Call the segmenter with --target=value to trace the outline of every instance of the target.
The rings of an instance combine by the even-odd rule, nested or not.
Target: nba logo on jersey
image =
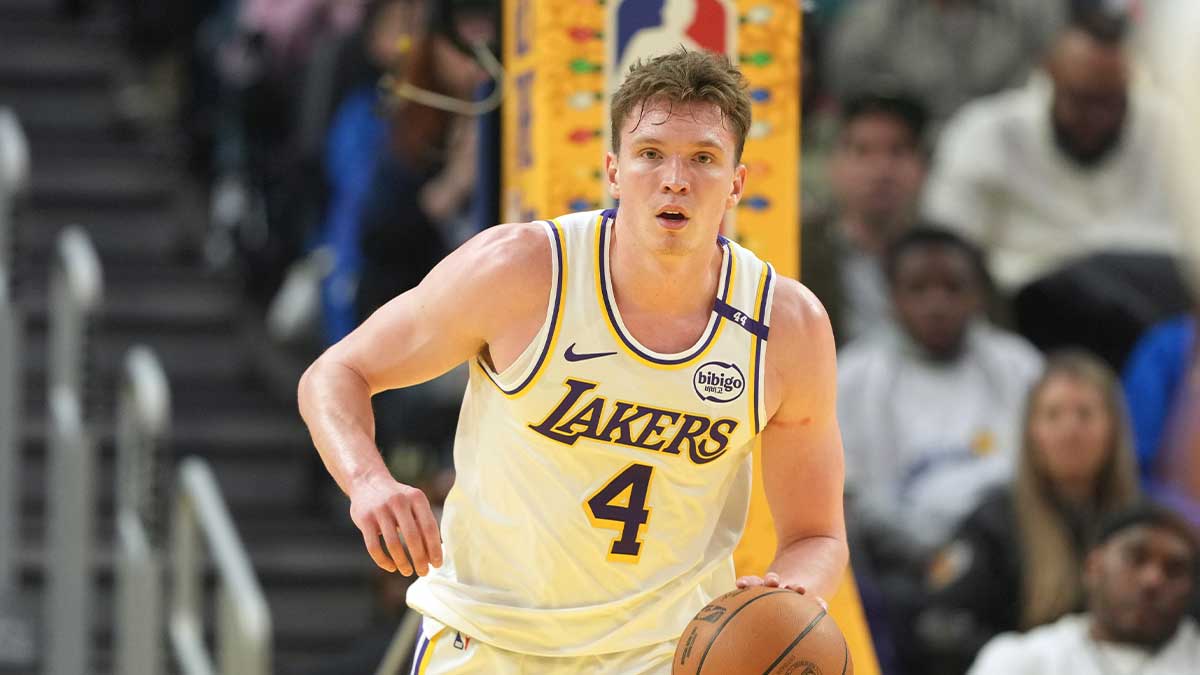
[[[682,46],[691,50],[705,49],[727,55],[735,59],[738,16],[733,0],[614,0],[608,4],[608,48],[609,93],[615,90],[631,65],[639,60],[678,50]]]

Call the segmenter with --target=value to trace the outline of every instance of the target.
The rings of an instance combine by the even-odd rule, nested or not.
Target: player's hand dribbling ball
[[[814,599],[791,590],[767,586],[753,586],[733,591],[715,599],[700,611],[684,631],[678,643],[673,662],[672,675],[852,675],[853,668],[844,636],[824,607]]]

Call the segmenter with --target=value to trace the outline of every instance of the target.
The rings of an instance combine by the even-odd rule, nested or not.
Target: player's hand
[[[443,561],[440,534],[427,496],[419,489],[402,484],[388,476],[372,476],[355,483],[350,490],[352,520],[362,533],[367,550],[376,564],[386,571],[409,576],[415,571],[420,576],[427,575],[430,566],[440,567]],[[386,545],[386,550],[380,543],[380,536]]]
[[[777,573],[773,572],[768,572],[765,577],[753,576],[744,576],[737,579],[736,584],[737,588],[746,588],[756,586],[761,586],[791,590],[800,594],[807,594],[804,586],[799,584],[784,584]],[[824,609],[828,610],[828,605],[826,601],[819,596],[812,596]]]

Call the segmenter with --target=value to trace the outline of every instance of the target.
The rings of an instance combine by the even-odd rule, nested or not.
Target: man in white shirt
[[[923,207],[924,215],[954,228],[983,247],[1001,291],[1013,298],[1018,330],[1043,349],[1084,344],[1118,366],[1140,332],[1150,324],[1188,307],[1170,255],[1178,247],[1178,236],[1167,207],[1165,165],[1162,156],[1169,109],[1143,82],[1134,79],[1121,21],[1083,14],[1057,38],[1044,67],[1025,87],[982,99],[963,108],[948,124],[937,149]]]
[[[903,672],[924,672],[910,625],[923,591],[921,583],[926,559],[952,535],[960,519],[973,510],[988,489],[1012,476],[1019,422],[1029,387],[1041,372],[1042,356],[1024,340],[988,325],[982,314],[983,297],[989,284],[980,252],[960,237],[942,230],[916,228],[901,236],[889,249],[883,265],[896,323],[855,340],[839,352],[837,412],[845,450],[847,511],[856,575],[879,590]]]
[[[850,521],[871,552],[863,551],[879,568],[894,571],[907,565],[919,570],[926,555],[945,542],[987,489],[1009,478],[1014,465],[1020,417],[1030,385],[1041,373],[1042,357],[1025,340],[988,325],[981,312],[987,282],[978,250],[952,233],[920,227],[902,236],[889,251],[884,265],[898,329],[880,331],[851,343],[839,353],[839,387],[838,410],[846,457],[846,483]]]
[[[1200,553],[1193,529],[1174,513],[1160,507],[1140,505],[1114,515],[1101,526],[1096,543],[1085,563],[1084,579],[1089,599],[1089,613],[1067,617],[1022,635],[1004,634],[992,640],[983,650],[968,675],[1188,675],[1200,669],[1200,633],[1194,620],[1184,615],[1194,595]]]

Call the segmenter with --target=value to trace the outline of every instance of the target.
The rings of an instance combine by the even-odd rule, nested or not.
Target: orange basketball
[[[736,590],[715,599],[700,611],[683,632],[676,649],[672,671],[674,675],[851,675],[853,669],[845,639],[835,622],[815,600],[790,590],[760,586]]]

